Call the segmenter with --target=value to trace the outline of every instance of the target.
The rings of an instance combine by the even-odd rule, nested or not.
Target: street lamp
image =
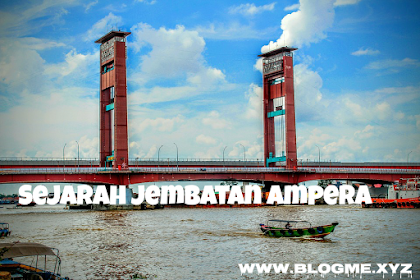
[[[176,146],[177,154],[177,171],[179,169],[178,162],[178,145],[177,147],[176,143],[173,144]]]
[[[245,153],[245,148],[243,144],[239,143],[239,146],[240,144],[243,148],[244,152],[244,167],[246,167],[246,165],[245,160],[246,162]]]
[[[160,157],[159,159],[160,149],[164,146],[162,145],[161,145],[158,150],[158,166],[159,168]]]
[[[409,155],[413,152],[411,151],[410,151],[407,156],[407,171],[409,169],[408,165],[409,161]]]
[[[65,152],[66,142],[63,148],[63,171],[64,173],[65,165]]]
[[[77,143],[78,147],[78,161],[77,159],[78,166],[78,172],[79,170],[79,166],[80,168],[79,163],[79,145],[78,141],[74,141]]]
[[[318,160],[319,164],[319,168],[320,166],[320,149],[318,145],[314,145],[318,148],[319,152],[319,162]]]
[[[411,151],[410,151],[407,156],[407,165],[409,162],[409,155],[413,152]]]
[[[223,150],[223,167],[225,167],[225,161],[224,154],[227,147],[226,145]]]

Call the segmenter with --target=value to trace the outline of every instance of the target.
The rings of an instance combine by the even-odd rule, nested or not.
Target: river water
[[[184,209],[166,208],[162,210],[130,211],[103,211],[64,210],[61,206],[39,206],[21,209],[9,209],[4,204],[0,211],[0,222],[9,222],[13,235],[0,241],[38,242],[59,249],[62,260],[62,275],[75,279],[129,279],[136,274],[147,279],[353,279],[354,276],[328,274],[323,278],[321,274],[315,275],[302,274],[298,275],[248,273],[241,275],[238,263],[288,263],[292,265],[298,263],[318,265],[322,263],[332,264],[359,263],[412,263],[412,279],[420,279],[420,211],[416,209],[363,209],[357,206],[289,206],[251,208],[240,208]],[[308,220],[314,225],[321,225],[339,222],[334,232],[324,240],[308,240],[266,237],[261,233],[258,224],[274,218]],[[383,279],[381,275],[362,274],[363,279]],[[400,279],[400,274],[391,277],[391,271],[388,267],[389,274],[385,275],[385,279]]]

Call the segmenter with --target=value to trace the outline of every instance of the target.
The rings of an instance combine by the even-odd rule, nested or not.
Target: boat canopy
[[[305,222],[310,223],[307,221],[299,221],[285,220],[280,220],[274,219],[272,220],[268,220],[270,223],[270,221],[273,222],[285,222],[292,223]]]
[[[53,251],[54,249],[44,245],[37,243],[23,243],[18,242],[20,243],[0,243],[0,251],[6,250],[2,257],[3,258],[10,258],[26,256],[45,255],[53,255],[58,257],[56,253]]]

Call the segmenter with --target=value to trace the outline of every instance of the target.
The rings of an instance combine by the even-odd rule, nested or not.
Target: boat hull
[[[333,232],[338,223],[333,223],[333,224],[315,227],[305,228],[295,228],[291,229],[271,227],[261,224],[260,226],[263,233],[271,237],[290,237],[313,238],[323,238]]]

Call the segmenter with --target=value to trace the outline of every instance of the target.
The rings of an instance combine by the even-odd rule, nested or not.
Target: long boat
[[[61,261],[58,250],[38,243],[27,243],[15,242],[13,243],[0,243],[0,269],[2,273],[9,273],[11,278],[4,278],[7,279],[32,279],[55,280],[68,280],[69,278],[60,277],[60,269]],[[32,257],[32,261],[30,264],[26,264],[17,260],[21,257]],[[52,269],[48,269],[49,265]],[[27,261],[27,258],[22,258]]]
[[[273,237],[290,237],[313,238],[323,238],[333,232],[338,223],[333,223],[329,225],[317,226],[313,227],[310,222],[306,221],[302,221],[280,220],[275,219],[271,220],[268,220],[267,224],[260,224],[261,231],[266,235]],[[305,227],[297,227],[298,222],[300,224],[305,224],[310,225]],[[281,224],[277,225],[273,226],[273,224]]]

